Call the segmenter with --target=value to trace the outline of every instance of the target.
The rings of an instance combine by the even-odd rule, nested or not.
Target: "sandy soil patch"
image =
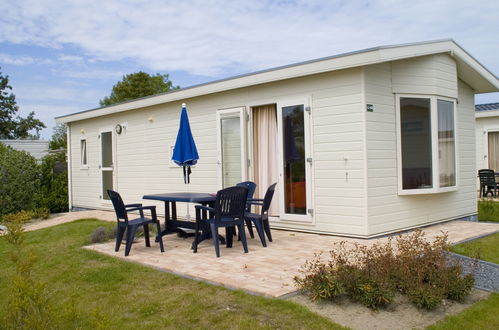
[[[336,323],[355,329],[412,329],[424,328],[437,322],[443,319],[447,316],[457,314],[478,301],[487,298],[490,293],[483,290],[473,289],[471,293],[463,303],[459,303],[451,301],[446,301],[434,311],[425,311],[417,308],[411,304],[405,296],[400,295],[396,296],[394,302],[386,309],[374,311],[359,304],[353,303],[346,298],[343,298],[337,302],[313,302],[304,295],[297,295],[288,299],[292,301],[304,305],[310,310],[330,319]]]

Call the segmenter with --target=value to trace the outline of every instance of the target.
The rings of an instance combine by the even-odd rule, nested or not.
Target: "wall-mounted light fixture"
[[[154,116],[150,115],[148,119],[148,121],[152,123],[154,120],[155,119]]]
[[[80,129],[80,133],[82,134],[85,134],[86,130],[85,132],[85,129],[81,128],[83,129]]]

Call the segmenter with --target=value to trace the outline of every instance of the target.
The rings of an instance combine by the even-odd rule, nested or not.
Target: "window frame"
[[[89,168],[88,161],[88,139],[85,137],[81,137],[80,140],[80,169],[85,170]],[[83,158],[84,160],[83,154],[83,150],[82,148],[83,144],[83,140],[85,144],[85,155],[86,163],[83,163]]]
[[[396,106],[396,122],[397,144],[397,169],[398,191],[398,195],[413,195],[443,193],[459,190],[459,171],[458,136],[457,99],[437,95],[421,94],[395,94]],[[431,188],[407,189],[403,189],[402,166],[401,119],[400,98],[418,98],[430,100],[430,122],[431,126],[432,168],[431,168],[433,187]],[[439,151],[438,128],[438,100],[453,102],[454,130],[455,185],[447,187],[440,187],[440,170]]]

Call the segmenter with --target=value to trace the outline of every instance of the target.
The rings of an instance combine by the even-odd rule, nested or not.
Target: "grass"
[[[499,327],[499,308],[499,293],[492,293],[488,299],[479,302],[468,308],[464,311],[456,315],[447,317],[443,320],[426,329],[434,330],[483,329],[483,330],[490,329],[498,329]]]
[[[486,200],[482,200],[478,201],[478,220],[480,221],[495,222],[499,222],[499,202],[496,202],[492,200],[490,200],[484,199]]]
[[[99,226],[111,227],[113,224],[91,219],[86,219],[70,223],[26,233],[27,244],[38,255],[33,273],[48,286],[52,303],[58,308],[63,309],[70,305],[77,317],[67,320],[62,328],[93,328],[101,326],[118,329],[127,328],[140,329],[163,328],[176,328],[189,329],[193,328],[282,329],[341,329],[343,328],[293,302],[250,295],[240,291],[233,291],[196,281],[186,279],[133,263],[123,261],[80,248],[89,243],[89,235]],[[10,276],[13,271],[13,263],[6,257],[9,247],[5,239],[0,237],[0,257],[2,264],[0,268],[0,321],[5,316],[9,291]]]
[[[494,263],[499,264],[499,232],[491,235],[479,239],[464,243],[455,245],[451,247],[452,252],[474,258],[480,259]]]

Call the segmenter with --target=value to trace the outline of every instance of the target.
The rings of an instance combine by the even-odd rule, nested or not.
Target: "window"
[[[399,194],[411,194],[432,193],[456,190],[456,152],[455,129],[455,101],[431,96],[426,97],[398,96],[398,133],[399,185]]]
[[[87,143],[86,139],[82,139],[80,140],[81,160],[81,166],[82,168],[86,168],[88,167],[87,154]]]

